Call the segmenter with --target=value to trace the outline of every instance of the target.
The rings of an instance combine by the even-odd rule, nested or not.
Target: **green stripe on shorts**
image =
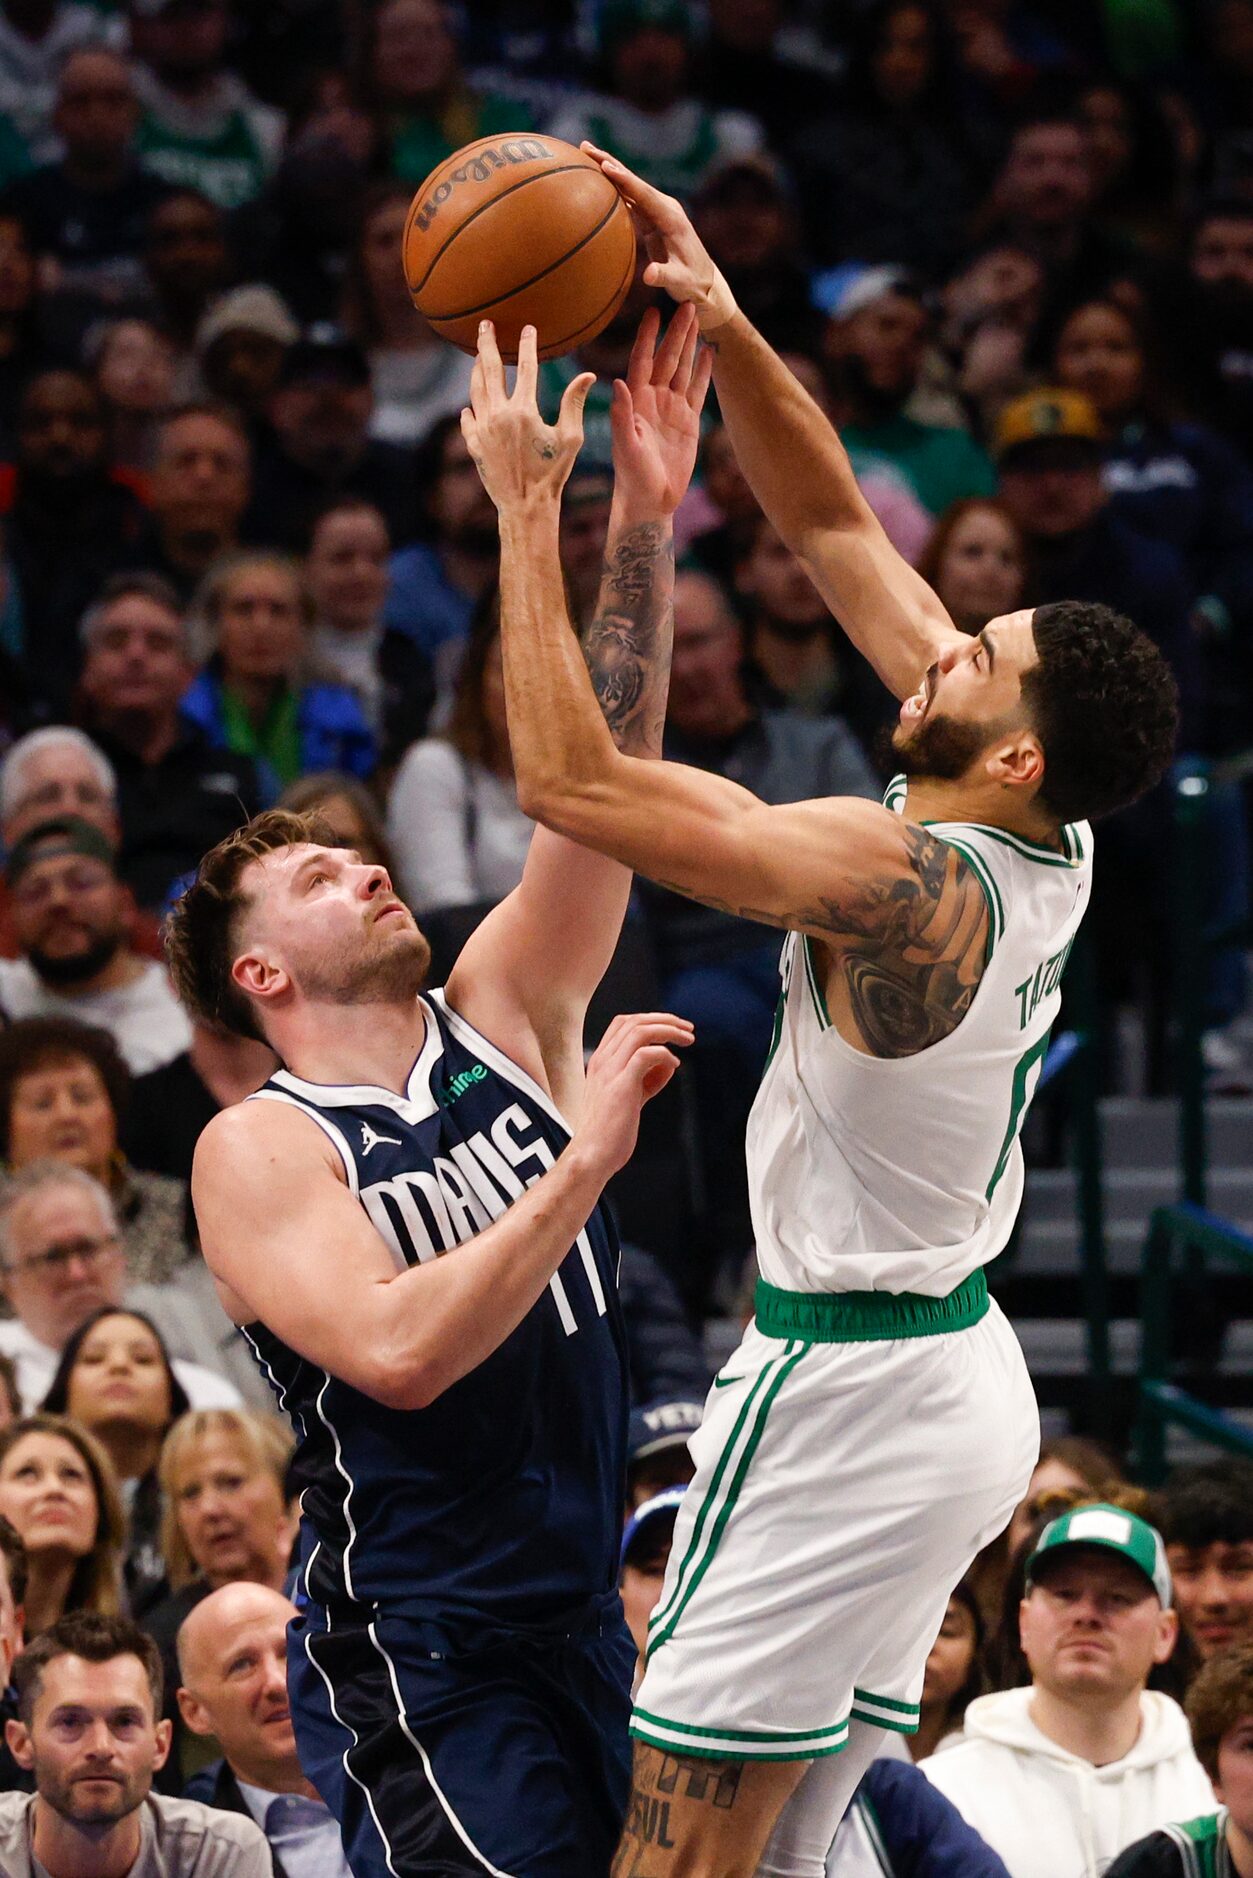
[[[789,1342],[784,1351],[763,1366],[744,1402],[718,1461],[708,1490],[701,1503],[686,1552],[676,1576],[673,1593],[655,1615],[649,1627],[647,1657],[672,1636],[679,1619],[712,1561],[763,1433],[768,1412],[782,1384],[810,1346],[806,1343]],[[750,1414],[752,1420],[724,1494],[723,1482]]]
[[[875,1695],[868,1691],[854,1687],[851,1712],[852,1718],[886,1730],[910,1735],[918,1730],[920,1717],[919,1706]]]
[[[632,1736],[667,1753],[715,1759],[783,1761],[816,1759],[840,1752],[847,1743],[849,1723],[847,1718],[829,1726],[810,1730],[750,1730],[701,1726],[668,1720],[637,1708],[632,1715],[629,1731]]]

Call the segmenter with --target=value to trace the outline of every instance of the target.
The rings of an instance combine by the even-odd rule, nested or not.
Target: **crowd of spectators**
[[[333,1823],[299,1771],[282,1685],[294,1531],[287,1434],[199,1259],[186,1185],[198,1132],[276,1067],[266,1046],[190,1022],[171,994],[160,950],[160,918],[205,849],[263,805],[316,808],[337,839],[388,867],[430,934],[436,974],[520,875],[531,827],[516,803],[500,661],[496,521],[458,428],[471,362],[431,333],[409,303],[398,254],[409,197],[434,164],[469,139],[519,130],[592,138],[683,199],[742,305],[841,431],[869,504],[968,633],[1020,605],[1078,596],[1129,611],[1169,655],[1184,697],[1182,760],[1213,772],[1209,914],[1247,910],[1253,694],[1253,0],[1063,6],[1059,0],[533,0],[460,8],[431,0],[0,0],[0,1677],[9,1724],[0,1769],[0,1866],[70,1878],[86,1817],[59,1805],[71,1762],[48,1720],[58,1702],[135,1717],[119,1762],[113,1867],[238,1875],[338,1873]],[[920,1734],[872,1771],[830,1854],[829,1872],[963,1872],[986,1878],[1253,1870],[1253,1480],[1234,1463],[1185,1470],[1150,1506],[1103,1451],[1075,1439],[1050,1446],[1014,1523],[955,1590],[927,1669]],[[638,1638],[658,1592],[708,1376],[699,1319],[734,1300],[751,1243],[741,1141],[777,998],[778,935],[641,883],[591,1026],[626,1008],[672,1007],[698,1026],[689,1070],[646,1115],[636,1162],[616,1182],[634,1401],[622,1592]],[[883,790],[882,732],[893,706],[755,502],[711,399],[694,485],[680,510],[668,754],[739,780],[768,801]],[[1168,785],[1103,830],[1091,928],[1103,1005],[1145,1012],[1150,1088],[1163,1087],[1169,972]],[[594,618],[611,489],[608,395],[652,295],[638,277],[608,329],[540,374],[549,413],[575,371],[598,372],[560,534],[573,629]],[[1240,961],[1224,955],[1206,987],[1207,1057],[1215,1089],[1253,1085],[1233,1027],[1246,997]]]

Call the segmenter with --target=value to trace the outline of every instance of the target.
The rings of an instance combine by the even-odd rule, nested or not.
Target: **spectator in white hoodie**
[[[1145,1688],[1152,1668],[1170,1658],[1179,1631],[1163,1544],[1158,1531],[1136,1515],[1104,1502],[1072,1508],[1045,1528],[1029,1561],[1020,1617],[1022,1646],[1032,1675],[1031,1685],[980,1698],[967,1709],[963,1741],[922,1763],[923,1770],[1005,1862],[1012,1878],[1097,1878],[1129,1843],[1170,1821],[1217,1810],[1210,1783],[1193,1750],[1184,1713],[1171,1698]]]

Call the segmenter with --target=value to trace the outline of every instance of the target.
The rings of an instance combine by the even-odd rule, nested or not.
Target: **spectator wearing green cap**
[[[1151,1669],[1170,1658],[1179,1631],[1165,1549],[1159,1532],[1137,1515],[1107,1502],[1075,1506],[1046,1526],[1029,1560],[1019,1628],[1032,1684],[980,1698],[968,1707],[962,1741],[921,1763],[925,1772],[1004,1861],[1012,1878],[1097,1878],[1132,1841],[1174,1820],[1215,1810],[1210,1782],[1193,1748],[1183,1712],[1169,1697],[1146,1688]]]
[[[1187,1713],[1196,1753],[1212,1780],[1221,1810],[1153,1832],[1127,1849],[1110,1869],[1107,1878],[1249,1878],[1253,1873],[1253,1646],[1245,1642],[1211,1657],[1188,1692]]]
[[[599,45],[603,72],[603,92],[559,112],[549,127],[553,135],[578,145],[584,138],[611,151],[655,186],[686,200],[693,196],[712,169],[728,159],[759,150],[763,139],[758,121],[744,112],[712,110],[690,94],[693,46],[692,10],[681,0],[610,0],[601,12]]]

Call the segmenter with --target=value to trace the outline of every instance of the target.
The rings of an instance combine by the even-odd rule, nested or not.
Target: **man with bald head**
[[[335,1819],[301,1772],[289,1710],[286,1680],[287,1623],[296,1615],[294,1604],[280,1593],[256,1583],[240,1582],[225,1585],[196,1604],[178,1632],[177,1645],[181,1685],[176,1693],[183,1722],[192,1733],[218,1738],[224,1758],[197,1775],[187,1788],[187,1796],[252,1817],[264,1832],[271,1849],[275,1878],[351,1878]]]

